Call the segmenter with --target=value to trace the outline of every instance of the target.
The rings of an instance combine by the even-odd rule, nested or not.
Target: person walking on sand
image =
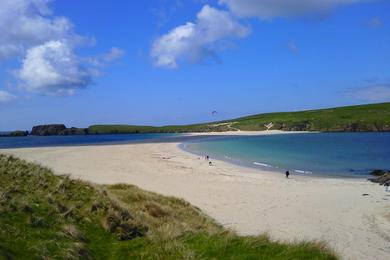
[[[289,177],[290,174],[288,170],[285,172],[286,178],[290,178]]]
[[[388,182],[384,184],[385,190],[387,193],[389,190],[390,183]]]

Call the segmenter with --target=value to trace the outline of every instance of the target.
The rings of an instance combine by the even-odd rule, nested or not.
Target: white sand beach
[[[254,235],[266,232],[275,240],[291,241],[296,240],[317,240],[326,241],[344,259],[390,259],[390,192],[385,192],[383,187],[361,179],[334,179],[294,176],[287,180],[282,174],[237,166],[221,161],[213,160],[213,166],[209,166],[204,159],[181,150],[176,143],[147,143],[139,144],[34,148],[10,149],[0,150],[0,153],[13,154],[24,159],[50,167],[58,174],[69,174],[74,177],[100,184],[127,183],[136,185],[147,190],[183,198],[199,208],[225,226],[245,235]],[[246,132],[235,132],[232,134],[243,134]]]

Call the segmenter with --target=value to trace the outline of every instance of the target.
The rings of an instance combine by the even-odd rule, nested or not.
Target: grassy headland
[[[316,110],[312,110],[297,112],[293,112],[273,113],[250,116],[238,119],[232,125],[232,126],[241,130],[260,130],[265,128],[264,125],[272,121],[274,125],[273,129],[288,130],[325,131],[390,131],[390,103],[382,103],[380,104],[374,104],[342,107]]]
[[[122,125],[93,125],[86,129],[89,134],[139,133],[174,133],[222,131],[249,130],[265,130],[265,124],[273,123],[272,129],[291,131],[328,131],[343,132],[366,131],[390,131],[390,103],[382,103],[378,104],[374,104],[333,108],[295,112],[286,112],[259,114],[235,119],[209,123],[186,125],[175,125],[158,127],[146,126]]]
[[[145,133],[177,133],[200,132],[215,132],[245,130],[251,131],[262,130],[266,129],[265,125],[272,123],[271,130],[298,131],[330,131],[334,132],[381,131],[390,131],[390,103],[381,103],[379,104],[373,104],[304,111],[296,112],[286,112],[259,114],[235,119],[206,123],[186,125],[150,126],[124,125],[93,125],[86,128],[67,128],[62,124],[55,124],[34,126],[31,132],[32,135],[73,135],[106,134],[122,134]]]
[[[182,200],[144,191],[134,186],[121,184],[108,186],[95,185],[63,176],[56,176],[49,169],[12,157],[0,155],[0,259],[207,259],[336,259],[335,255],[320,243],[311,243],[307,242],[286,244],[270,241],[266,235],[243,237],[224,229],[196,208]]]

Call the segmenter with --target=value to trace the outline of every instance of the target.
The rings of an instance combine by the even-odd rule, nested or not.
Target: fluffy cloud
[[[0,90],[0,104],[3,103],[10,101],[16,98],[17,97],[12,94],[6,91],[2,90]]]
[[[362,88],[354,90],[349,92],[348,95],[356,99],[361,100],[372,102],[377,102],[390,101],[390,84],[385,84],[381,85],[376,85]]]
[[[263,19],[271,19],[277,17],[292,17],[306,15],[319,15],[328,13],[331,10],[340,6],[362,2],[367,2],[371,0],[219,0],[219,3],[226,4],[233,13],[241,17],[257,17]]]
[[[0,5],[0,59],[11,58],[16,55],[21,54],[29,47],[51,40],[67,38],[68,40],[73,39],[75,40],[80,37],[73,33],[73,26],[67,18],[63,17],[52,17],[51,12],[48,5],[50,1],[48,0],[1,0]]]
[[[90,84],[92,75],[88,70],[83,67],[78,58],[66,42],[60,41],[50,41],[40,45],[36,46],[29,49],[23,61],[22,67],[17,73],[17,77],[22,81],[25,88],[31,91],[57,95],[72,95],[79,88],[83,88]]]
[[[53,95],[73,95],[77,89],[83,88],[92,82],[93,77],[101,66],[123,55],[123,53],[120,49],[114,48],[108,53],[95,57],[79,57],[75,52],[75,50],[85,44],[89,39],[76,34],[73,29],[73,24],[65,17],[54,16],[50,7],[51,0],[0,0],[0,62],[12,59],[22,60],[21,68],[14,73],[16,80],[23,89],[38,93]],[[94,60],[96,64],[90,63],[89,60]]]
[[[153,44],[151,52],[151,56],[155,65],[161,67],[174,68],[178,67],[178,63],[182,60],[194,63],[198,62],[210,57],[215,57],[217,51],[222,49],[221,43],[224,39],[236,37],[244,37],[249,33],[249,29],[233,18],[228,12],[216,9],[209,6],[205,5],[197,15],[196,23],[189,22],[175,28],[166,34],[157,39]]]

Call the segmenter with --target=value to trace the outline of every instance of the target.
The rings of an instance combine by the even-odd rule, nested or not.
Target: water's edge
[[[273,163],[267,159],[264,162],[257,158],[252,156],[247,157],[245,154],[237,157],[231,151],[231,149],[238,149],[234,148],[224,147],[228,150],[219,150],[212,148],[211,150],[206,146],[199,146],[202,142],[210,140],[213,144],[213,141],[220,141],[224,142],[224,140],[216,140],[233,137],[237,138],[247,136],[214,136],[207,139],[202,139],[200,143],[195,140],[189,140],[182,142],[178,145],[178,149],[197,156],[204,157],[207,155],[213,160],[223,161],[231,164],[256,170],[269,172],[277,174],[284,174],[286,170],[289,170],[291,174],[298,176],[309,177],[315,177],[331,179],[366,180],[372,176],[370,174],[371,170],[366,171],[362,174],[358,168],[354,168],[362,165],[353,164],[353,162],[355,157],[357,163],[360,159],[352,154],[351,155],[353,159],[350,170],[351,174],[345,172],[345,169],[334,171],[334,168],[329,168],[331,171],[319,171],[316,168],[310,169],[312,167],[301,166],[307,170],[299,170],[299,165],[295,164],[288,166],[288,161],[282,162],[279,165]],[[390,140],[386,135],[383,140],[385,144]],[[375,166],[375,161],[367,164],[367,168],[370,164]],[[282,164],[289,168],[280,167]],[[374,169],[382,169],[380,168],[371,168]],[[325,161],[328,157],[324,157]],[[347,160],[345,164],[349,164]],[[315,169],[315,172],[310,171]],[[373,143],[373,144],[375,148],[375,143]]]
[[[256,167],[256,162],[252,163],[255,165],[245,163],[241,163],[237,160],[233,160],[232,158],[224,158],[226,159],[210,157],[210,161],[219,161],[227,163],[232,165],[259,171],[262,173],[266,172],[272,174],[284,175],[286,170],[274,167],[270,165],[264,166],[258,163]],[[298,176],[302,178],[328,179],[335,179],[353,181],[363,181],[370,182],[366,177],[358,176],[331,176],[323,174],[311,174],[309,175],[294,171],[293,174]],[[207,153],[193,151],[186,148],[186,142],[177,144],[177,146],[180,150],[195,156],[206,157]]]

